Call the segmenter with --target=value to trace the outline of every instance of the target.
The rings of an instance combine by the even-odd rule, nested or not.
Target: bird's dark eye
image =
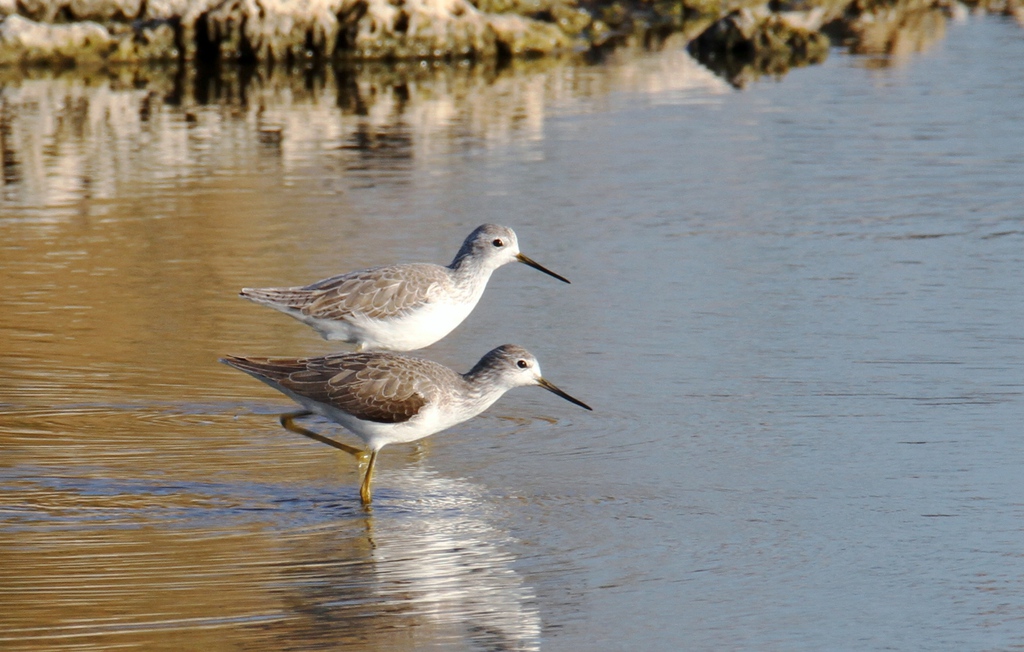
[[[495,247],[499,247],[499,248],[504,246],[504,243],[502,239],[498,238],[492,241],[492,245]]]
[[[529,367],[529,363],[524,360],[520,360],[517,362],[517,366],[522,369],[525,369]]]

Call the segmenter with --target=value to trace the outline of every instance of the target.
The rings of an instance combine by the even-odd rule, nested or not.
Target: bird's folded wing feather
[[[376,319],[399,316],[408,311],[429,302],[436,293],[450,284],[450,279],[443,269],[435,265],[423,264],[373,268],[362,272],[355,272],[321,280],[302,289],[316,293],[316,298],[301,308],[303,313],[323,319],[344,319],[356,314]]]
[[[340,409],[362,420],[384,423],[399,423],[407,421],[417,414],[427,401],[419,374],[407,368],[408,364],[396,366],[389,358],[376,355],[347,354],[343,356],[309,359],[302,362],[277,381],[280,385],[298,394]]]

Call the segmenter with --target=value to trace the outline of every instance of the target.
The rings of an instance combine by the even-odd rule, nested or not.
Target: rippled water
[[[437,67],[353,71],[339,76],[260,74],[210,81],[164,75],[7,81],[0,92],[0,360],[0,647],[7,649],[885,649],[1004,650],[1024,647],[1024,331],[1024,149],[1024,32],[1010,20],[971,18],[919,53],[886,61],[835,52],[825,64],[735,91],[671,45],[656,55],[621,54],[597,66],[534,61],[501,71]],[[356,464],[340,453],[282,430],[275,419],[289,401],[215,361],[221,353],[314,354],[336,349],[296,322],[234,296],[243,285],[304,283],[337,272],[398,260],[448,261],[468,230],[486,220],[515,226],[525,253],[574,281],[567,287],[521,265],[498,270],[479,308],[453,335],[422,353],[464,371],[493,345],[516,341],[538,354],[547,377],[596,408],[589,414],[540,390],[515,390],[484,415],[416,445],[388,447],[380,457],[372,511],[359,508]]]

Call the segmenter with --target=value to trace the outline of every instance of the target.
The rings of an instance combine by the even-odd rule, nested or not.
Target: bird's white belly
[[[398,351],[409,351],[429,346],[446,336],[471,313],[479,297],[468,303],[439,302],[427,304],[404,315],[385,319],[373,319],[362,316],[351,316],[345,322],[321,320],[312,325],[330,338],[359,343],[365,349],[384,349]]]
[[[436,407],[430,406],[425,408],[409,421],[398,423],[381,423],[360,420],[345,412],[323,404],[309,407],[323,416],[342,425],[363,440],[370,449],[379,449],[387,444],[412,442],[439,432],[448,426],[441,417],[440,411]]]

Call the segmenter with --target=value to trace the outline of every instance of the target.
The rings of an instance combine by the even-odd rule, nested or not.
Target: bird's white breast
[[[353,316],[348,320],[352,329],[357,330],[356,339],[364,343],[364,348],[403,351],[414,350],[428,346],[438,341],[447,335],[471,313],[479,299],[479,294],[467,302],[440,301],[426,304],[402,316],[383,319],[372,319],[362,316]]]

